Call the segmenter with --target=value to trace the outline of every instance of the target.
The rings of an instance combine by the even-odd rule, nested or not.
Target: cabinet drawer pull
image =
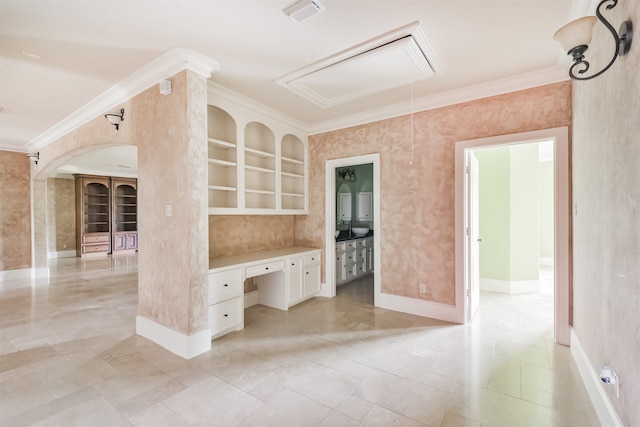
[[[265,270],[269,270],[269,267],[265,267]]]
[[[228,314],[224,314],[224,317],[228,317]]]
[[[222,286],[226,287],[230,286],[226,283]]]

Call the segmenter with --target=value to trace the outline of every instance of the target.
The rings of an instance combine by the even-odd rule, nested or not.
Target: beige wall
[[[381,230],[375,230],[381,235],[381,292],[428,300],[451,305],[455,305],[454,260],[454,146],[457,141],[571,125],[570,83],[564,82],[422,112],[414,113],[414,155],[411,163],[412,142],[409,115],[318,135],[310,137],[310,215],[296,218],[295,243],[302,245],[324,247],[324,170],[326,160],[379,152],[381,156]],[[427,295],[419,295],[418,283],[427,283]]]
[[[0,151],[0,271],[27,268],[31,268],[31,233],[30,192],[30,162],[25,153],[20,153],[4,151]]]
[[[620,398],[616,399],[614,387],[603,386],[625,426],[640,426],[640,268],[640,34],[637,29],[640,24],[640,2],[625,1],[606,14],[616,29],[624,19],[633,19],[635,28],[634,42],[628,55],[620,58],[606,73],[590,81],[573,83],[574,126],[573,147],[573,198],[575,205],[573,224],[574,330],[595,371],[599,372],[601,363],[608,363],[620,376]],[[610,59],[614,48],[611,36],[602,25],[597,24],[587,56],[594,70]]]
[[[294,246],[295,242],[294,235],[295,217],[286,215],[262,216],[255,215],[223,216],[211,215],[209,219],[209,254],[211,258],[240,254],[246,252]]]
[[[47,251],[52,252],[74,250],[76,249],[76,226],[75,222],[76,218],[75,205],[75,181],[72,179],[54,178],[49,178],[46,183],[47,193]]]
[[[46,241],[46,194],[44,180],[68,159],[84,152],[110,145],[138,145],[139,225],[139,284],[139,314],[150,320],[187,335],[208,329],[207,296],[208,250],[206,174],[206,79],[186,70],[172,77],[172,95],[162,96],[155,85],[114,109],[125,108],[125,121],[117,132],[103,117],[99,116],[41,149],[39,164],[33,168],[35,200],[34,211],[34,225],[36,244]],[[42,244],[42,250],[36,250],[36,266],[46,266],[46,247]],[[173,205],[173,216],[164,216],[164,207],[167,203]]]

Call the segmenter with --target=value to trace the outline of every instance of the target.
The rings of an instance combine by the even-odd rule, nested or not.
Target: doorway
[[[514,310],[512,306],[518,304],[525,308],[537,308],[533,313],[539,326],[553,324],[553,158],[553,140],[467,150],[469,171],[467,175],[468,189],[469,231],[475,233],[469,237],[469,287],[475,294],[469,300],[468,320],[472,322],[479,305],[484,316],[510,314],[509,318],[522,317],[525,322],[532,317],[529,309]],[[516,316],[519,311],[524,314]]]
[[[373,305],[378,306],[380,299],[380,251],[380,157],[378,153],[339,159],[328,160],[325,165],[325,190],[326,194],[325,201],[325,279],[319,295],[327,297],[335,297],[337,290],[336,272],[338,267],[336,254],[338,249],[336,232],[349,233],[354,219],[358,225],[357,217],[358,213],[354,202],[352,211],[353,220],[347,220],[346,224],[339,224],[338,216],[339,204],[336,191],[345,179],[339,177],[338,173],[342,172],[346,169],[345,175],[348,179],[354,165],[360,165],[371,164],[372,170],[370,186],[363,190],[372,190],[371,212],[373,217],[371,221],[359,221],[364,225],[371,224],[372,236],[368,236],[366,240],[373,242],[373,249],[371,253],[371,260],[373,273]],[[365,248],[360,248],[360,253],[366,254]],[[362,195],[363,199],[367,199],[367,195]],[[346,214],[345,208],[340,214]],[[343,200],[349,199],[345,195]],[[369,193],[369,191],[364,191],[361,193]],[[353,198],[358,197],[354,193]]]
[[[570,281],[570,253],[569,238],[570,234],[569,175],[568,129],[564,127],[509,135],[457,142],[455,152],[456,187],[455,196],[456,238],[456,303],[458,320],[462,323],[468,322],[477,306],[479,295],[479,278],[473,275],[476,271],[471,263],[478,258],[473,256],[479,242],[471,214],[470,191],[472,183],[467,172],[471,169],[469,162],[471,152],[480,148],[501,147],[549,140],[553,143],[554,207],[554,233],[553,242],[554,264],[553,282],[555,283],[554,294],[554,338],[557,343],[569,345]]]

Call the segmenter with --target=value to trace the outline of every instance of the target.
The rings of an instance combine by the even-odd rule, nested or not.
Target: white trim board
[[[6,270],[0,271],[0,282],[8,280],[24,279],[31,278],[49,278],[49,267],[43,267],[41,268],[30,268],[20,269]]]
[[[607,394],[604,390],[604,386],[599,377],[592,367],[590,362],[583,349],[573,327],[570,332],[570,348],[572,355],[584,384],[586,388],[592,404],[602,426],[615,427],[624,427]]]
[[[454,306],[437,303],[429,301],[405,297],[391,294],[380,293],[377,306],[381,308],[410,314],[418,316],[431,318],[450,322],[457,323],[457,308]]]
[[[76,257],[77,254],[75,249],[71,250],[57,251],[52,251],[47,253],[47,258],[50,259],[67,258],[71,258]]]
[[[211,350],[211,330],[207,329],[196,334],[188,336],[166,327],[142,316],[136,316],[136,333],[141,336],[154,342],[169,351],[177,355],[186,359],[190,359]]]

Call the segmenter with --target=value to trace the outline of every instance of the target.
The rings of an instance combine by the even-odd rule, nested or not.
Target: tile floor
[[[17,280],[0,282],[0,426],[14,426],[361,426],[598,426],[598,422],[568,348],[552,344],[551,298],[543,293],[510,297],[483,293],[480,310],[473,324],[461,326],[372,307],[371,280],[363,280],[341,287],[337,299],[316,298],[285,312],[258,306],[246,309],[246,328],[215,341],[211,352],[186,361],[134,334],[137,299],[136,256],[97,260],[62,259],[52,262],[49,280]]]

